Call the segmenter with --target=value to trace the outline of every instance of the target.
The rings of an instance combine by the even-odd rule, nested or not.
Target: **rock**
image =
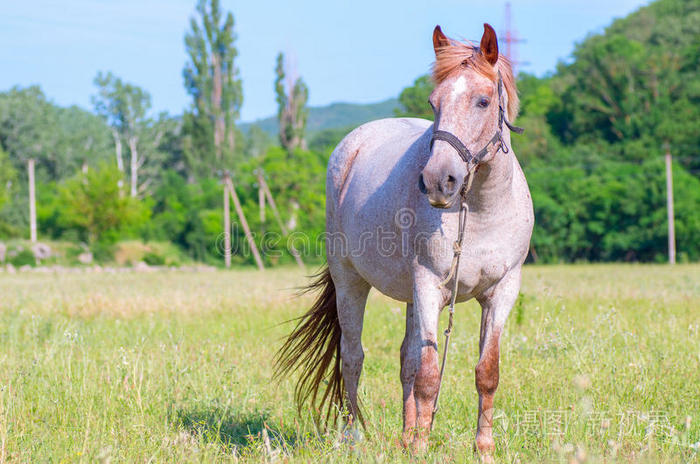
[[[90,251],[86,251],[78,255],[78,261],[82,264],[91,264],[93,261],[93,255]]]
[[[134,270],[138,272],[149,272],[151,271],[151,267],[143,261],[138,261],[134,267]]]
[[[41,260],[49,258],[52,256],[52,251],[50,246],[46,244],[41,243],[37,243],[32,246],[32,251],[34,256],[37,260]]]
[[[8,263],[6,267],[7,272],[11,274],[15,274],[17,272],[15,267],[10,263]]]
[[[19,272],[23,272],[22,273],[31,271],[32,270],[32,266],[28,265],[24,265],[19,268]]]

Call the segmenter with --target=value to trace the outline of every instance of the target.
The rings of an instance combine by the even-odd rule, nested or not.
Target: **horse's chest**
[[[511,228],[497,228],[487,233],[477,230],[467,230],[462,247],[459,272],[460,289],[459,294],[460,299],[466,299],[477,295],[501,280],[508,271],[519,262],[520,250],[521,246],[517,243],[519,238],[511,233]]]

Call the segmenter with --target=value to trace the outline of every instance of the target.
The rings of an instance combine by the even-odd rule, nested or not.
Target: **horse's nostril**
[[[448,174],[447,181],[449,187],[453,187],[456,181],[456,178],[453,176]]]
[[[428,193],[427,192],[427,189],[425,184],[424,181],[422,173],[421,175],[420,173],[418,183],[419,191],[424,194]]]

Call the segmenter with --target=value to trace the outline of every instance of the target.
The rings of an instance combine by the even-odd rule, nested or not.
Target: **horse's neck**
[[[480,166],[475,175],[474,181],[467,198],[471,212],[482,212],[488,214],[492,214],[499,211],[504,205],[504,203],[512,200],[512,185],[515,172],[513,159],[514,155],[511,148],[507,153],[499,151],[492,160]],[[510,137],[504,133],[507,146],[510,147]]]

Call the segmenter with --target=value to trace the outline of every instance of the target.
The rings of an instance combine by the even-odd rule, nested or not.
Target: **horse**
[[[300,411],[307,400],[317,412],[326,408],[326,419],[336,419],[343,410],[349,428],[363,421],[358,402],[358,384],[364,357],[361,339],[367,294],[372,287],[392,298],[406,303],[405,335],[400,350],[400,378],[403,388],[403,445],[417,453],[427,448],[441,379],[438,350],[438,316],[451,299],[453,287],[457,303],[475,298],[481,306],[479,358],[475,368],[475,384],[479,397],[475,447],[485,458],[491,456],[495,447],[492,431],[494,397],[499,381],[499,344],[506,319],[519,294],[522,266],[527,256],[534,221],[533,208],[527,182],[511,146],[512,121],[517,116],[519,100],[510,62],[499,53],[496,33],[487,23],[479,46],[447,38],[438,25],[433,32],[435,59],[431,72],[435,87],[429,99],[435,122],[414,118],[390,118],[368,122],[349,133],[334,150],[328,162],[326,193],[326,265],[308,288],[320,291],[311,309],[304,314],[277,354],[275,372],[279,378],[296,371],[301,373],[294,393]],[[458,286],[445,285],[444,278],[457,280]],[[454,243],[461,231],[459,251]],[[461,253],[456,270],[454,257]],[[462,228],[460,214],[465,214]]]

